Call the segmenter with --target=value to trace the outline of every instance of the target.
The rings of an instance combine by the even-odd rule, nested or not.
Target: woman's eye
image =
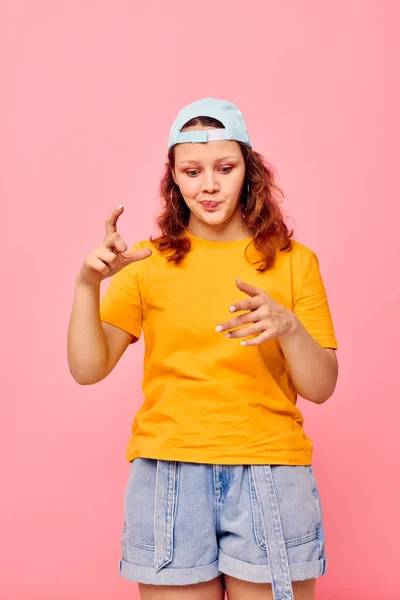
[[[185,172],[191,177],[195,177],[197,175],[199,171],[197,170],[189,170]],[[222,167],[221,170],[224,174],[227,174],[231,171],[233,167],[229,166],[225,166],[227,167]]]

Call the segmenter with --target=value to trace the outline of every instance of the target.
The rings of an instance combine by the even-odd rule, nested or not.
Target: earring
[[[250,192],[250,185],[248,181],[247,183],[247,195],[245,203],[242,202],[242,218],[246,220],[245,210],[247,206],[249,200]]]
[[[180,207],[176,208],[175,203],[174,205],[173,194],[174,188],[179,189],[175,184],[173,188],[171,188],[170,195],[170,201],[172,206],[177,213],[181,212],[180,211]]]
[[[179,190],[178,186],[174,185],[170,192],[170,202],[172,206],[176,213],[176,218],[178,225],[182,228],[186,227],[185,226],[184,222],[182,222],[183,215],[185,211],[184,211],[180,205],[177,209],[176,207],[173,198],[173,192],[175,188]]]

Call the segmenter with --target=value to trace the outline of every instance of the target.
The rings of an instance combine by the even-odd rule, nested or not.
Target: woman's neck
[[[218,224],[214,225],[203,222],[197,219],[190,218],[188,225],[186,228],[188,232],[197,237],[212,241],[231,241],[250,238],[251,234],[242,216],[240,216],[240,221],[236,220],[231,222]]]

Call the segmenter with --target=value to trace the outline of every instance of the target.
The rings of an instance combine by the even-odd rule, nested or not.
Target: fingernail
[[[217,332],[219,332],[223,330],[223,327],[221,326],[217,326],[216,329]]]
[[[234,312],[235,310],[235,306],[232,306],[229,308],[230,312]]]
[[[123,208],[123,205],[121,205],[116,208],[119,209]]]
[[[244,346],[247,345],[246,341],[242,341],[241,340],[240,345]]]

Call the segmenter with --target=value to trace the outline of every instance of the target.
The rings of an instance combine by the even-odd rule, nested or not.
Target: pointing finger
[[[124,209],[124,208],[121,204],[121,206],[114,210],[106,220],[106,235],[109,235],[116,232],[117,230],[117,222],[119,217],[122,213]]]
[[[121,255],[123,258],[128,260],[131,262],[139,261],[150,256],[152,253],[152,249],[150,248],[143,248],[136,251],[130,252],[123,252]]]

